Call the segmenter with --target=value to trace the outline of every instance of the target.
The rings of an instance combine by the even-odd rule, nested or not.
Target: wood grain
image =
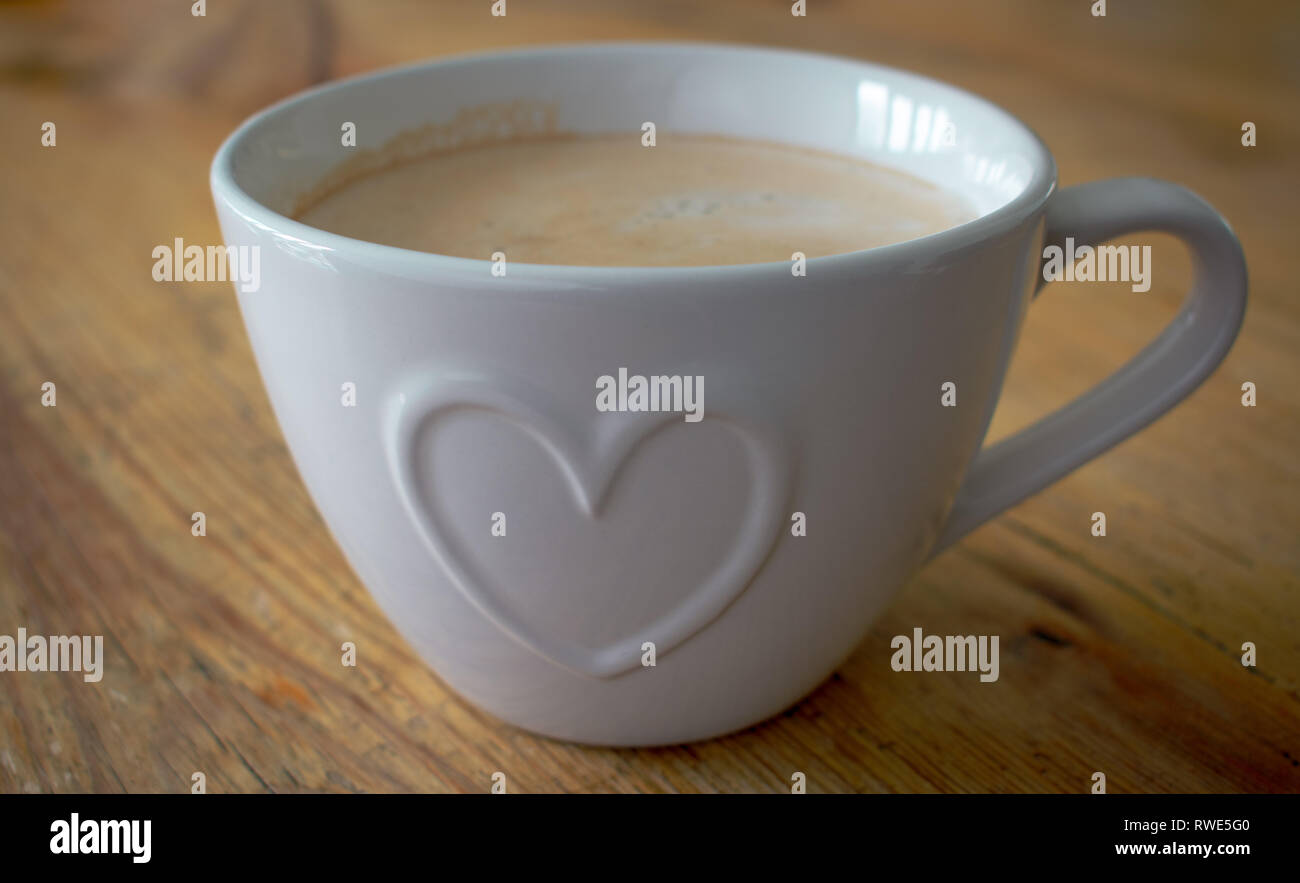
[[[1294,3],[1112,2],[1106,19],[1091,18],[1085,0],[866,4],[810,0],[806,19],[791,18],[787,2],[626,2],[510,0],[507,18],[491,18],[487,0],[451,3],[209,0],[206,18],[163,0],[92,0],[0,5],[0,633],[104,634],[107,671],[98,685],[68,674],[0,674],[0,791],[184,791],[201,770],[211,791],[485,791],[499,769],[513,791],[787,791],[793,771],[806,773],[810,791],[1086,791],[1099,769],[1113,792],[1300,791],[1300,497],[1298,481],[1300,309],[1295,272],[1300,24]],[[206,177],[217,143],[247,114],[314,82],[428,56],[510,45],[627,37],[704,39],[809,47],[912,68],[985,94],[1030,122],[1055,151],[1064,183],[1144,173],[1190,185],[1227,214],[1245,245],[1252,277],[1251,306],[1234,352],[1204,387],[1158,424],[976,532],[921,572],[830,682],[781,717],[728,739],[653,751],[592,750],[540,739],[499,723],[460,700],[415,659],[348,568],[301,485],[265,398],[229,285],[152,282],[152,247],[163,242],[219,243]],[[1175,240],[1156,236],[1152,292],[1135,296],[1122,285],[1056,285],[1033,307],[995,421],[995,439],[1027,423],[1106,376],[1168,321],[1190,280],[1190,262]],[[891,673],[889,639],[918,625],[930,633],[1002,635],[1001,681],[985,687],[969,675]],[[341,667],[337,647],[356,641],[362,664]],[[40,125],[57,122],[57,148],[40,147]],[[190,536],[190,513],[207,513],[207,537]],[[1089,516],[1108,513],[1108,537],[1092,537]],[[1258,147],[1240,145],[1243,121],[1258,124]],[[1242,408],[1240,385],[1257,383],[1258,407]],[[1240,665],[1244,641],[1258,645],[1258,667]],[[41,407],[43,382],[57,383],[57,407]]]

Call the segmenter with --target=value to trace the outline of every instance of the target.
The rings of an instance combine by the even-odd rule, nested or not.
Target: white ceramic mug
[[[1240,245],[1218,212],[1182,187],[1150,179],[1109,180],[1056,191],[1056,165],[1041,140],[1012,116],[974,95],[927,78],[858,61],[782,50],[685,44],[610,44],[530,49],[431,62],[331,84],[283,102],[246,122],[217,153],[210,178],[227,245],[261,247],[261,288],[238,297],[267,390],[304,481],[351,564],[406,639],[452,688],[496,716],[542,734],[596,744],[647,745],[707,738],[753,724],[799,700],[843,662],[899,587],[931,556],[979,524],[1132,434],[1191,392],[1223,359],[1242,321],[1247,277]],[[364,148],[478,105],[547,106],[561,131],[639,133],[647,120],[664,132],[718,133],[809,146],[903,169],[966,197],[981,217],[953,229],[887,247],[809,260],[802,278],[786,263],[697,268],[600,268],[509,264],[420,253],[336,236],[287,218],[292,200],[348,155],[340,126],[351,121]],[[1073,237],[1080,245],[1148,229],[1179,235],[1195,255],[1196,282],[1181,311],[1158,338],[1109,380],[1023,432],[980,451],[1026,309],[1040,286],[1043,245]],[[595,382],[623,367],[633,374],[704,377],[704,420],[687,423],[680,414],[598,413]],[[957,407],[941,404],[941,385],[956,383]],[[795,513],[804,513],[806,536],[794,536]],[[355,384],[355,407],[343,404],[346,383]]]

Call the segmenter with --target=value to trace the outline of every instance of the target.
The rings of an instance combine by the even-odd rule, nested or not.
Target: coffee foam
[[[484,104],[463,108],[450,121],[428,124],[401,132],[376,148],[354,148],[353,155],[333,168],[297,197],[293,204],[291,215],[297,217],[333,193],[362,177],[408,162],[484,145],[524,139],[566,137],[557,131],[556,120],[558,106],[554,103],[530,101],[515,101]]]
[[[963,198],[906,174],[854,158],[777,144],[722,136],[660,133],[656,147],[643,146],[638,132],[578,136],[556,131],[554,110],[515,107],[475,110],[458,116],[455,125],[428,127],[408,133],[334,171],[300,202],[301,221],[347,236],[427,252],[486,260],[499,252],[518,262],[607,266],[688,266],[789,261],[796,252],[810,258],[886,245],[956,226],[977,216]]]

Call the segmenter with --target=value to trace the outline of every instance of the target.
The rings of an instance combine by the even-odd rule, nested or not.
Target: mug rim
[[[340,78],[295,93],[246,118],[219,146],[210,168],[209,183],[214,196],[250,226],[341,256],[359,264],[390,266],[404,276],[487,274],[493,261],[427,252],[354,238],[312,226],[276,211],[243,189],[234,178],[234,155],[265,121],[321,96],[366,80],[380,81],[424,69],[491,62],[495,59],[620,52],[679,50],[779,56],[845,63],[900,79],[946,88],[994,113],[1006,125],[1019,131],[1031,148],[1032,178],[1021,192],[1001,206],[954,227],[895,243],[806,259],[806,270],[833,271],[865,261],[908,261],[928,252],[960,249],[1008,231],[1039,212],[1056,189],[1058,177],[1054,158],[1038,133],[1008,110],[984,97],[948,82],[903,69],[838,54],[768,46],[683,40],[611,40],[472,51],[395,65]],[[660,282],[680,281],[684,277],[723,277],[768,276],[776,270],[789,272],[789,260],[768,262],[682,266],[604,266],[510,262],[509,277],[516,281],[565,282],[598,288],[631,281]]]

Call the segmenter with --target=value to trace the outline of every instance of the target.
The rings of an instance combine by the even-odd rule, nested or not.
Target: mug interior
[[[338,81],[286,100],[249,120],[221,147],[213,166],[213,187],[247,214],[258,207],[288,221],[306,197],[363,156],[387,145],[389,158],[452,146],[462,140],[511,137],[537,127],[570,134],[640,133],[645,122],[654,122],[658,132],[751,138],[856,157],[910,174],[963,197],[980,215],[1029,212],[1046,198],[1055,183],[1055,167],[1042,141],[1016,118],[987,101],[955,87],[907,72],[845,58],[778,49],[707,45],[614,43],[547,47],[439,60]],[[354,123],[357,148],[343,146],[342,127]]]

